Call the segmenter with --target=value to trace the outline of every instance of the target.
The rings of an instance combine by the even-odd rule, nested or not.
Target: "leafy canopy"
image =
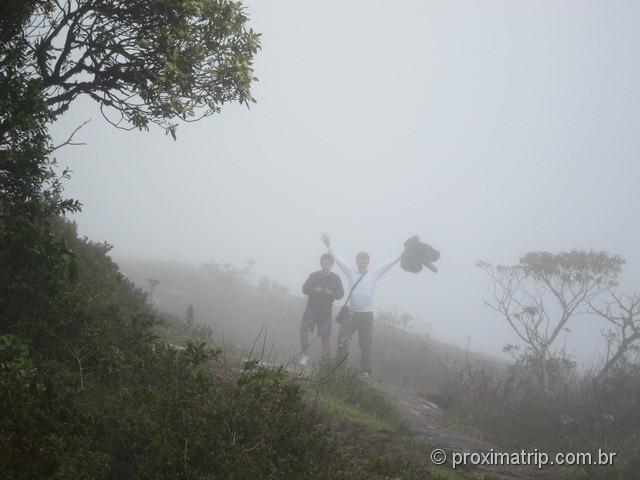
[[[224,0],[90,0],[37,1],[34,12],[13,42],[28,45],[28,55],[22,69],[29,77],[41,79],[46,103],[54,116],[64,112],[76,97],[86,94],[98,102],[105,117],[116,126],[127,129],[147,129],[150,123],[159,124],[175,137],[175,120],[195,120],[218,112],[223,104],[235,101],[247,105],[254,100],[249,91],[253,77],[252,59],[260,47],[259,34],[245,27],[247,19],[241,3]]]

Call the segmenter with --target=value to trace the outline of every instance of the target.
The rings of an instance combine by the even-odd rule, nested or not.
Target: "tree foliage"
[[[518,264],[509,266],[495,265],[480,261],[478,265],[489,277],[490,283],[487,289],[490,298],[484,303],[503,316],[509,325],[526,347],[524,353],[518,353],[516,346],[508,345],[505,350],[520,356],[520,360],[533,367],[540,381],[539,386],[543,392],[548,386],[550,366],[556,366],[558,371],[565,358],[558,358],[565,353],[557,347],[557,342],[562,332],[568,332],[567,325],[570,319],[584,309],[597,297],[615,284],[625,262],[620,256],[601,252],[574,251],[555,254],[544,252],[530,252],[521,258]]]
[[[249,88],[252,81],[252,59],[259,46],[259,35],[245,28],[247,18],[240,2],[212,0],[166,1],[162,0],[126,1],[76,0],[61,1],[37,0],[18,2],[11,0],[0,5],[3,16],[0,34],[0,152],[0,310],[3,320],[10,324],[29,318],[40,318],[34,310],[49,311],[47,299],[55,297],[74,276],[76,265],[73,253],[51,225],[57,217],[79,210],[80,202],[62,198],[62,183],[68,173],[56,171],[55,149],[48,134],[48,126],[80,95],[87,95],[99,102],[100,106],[120,116],[116,125],[127,128],[147,128],[150,123],[160,124],[175,136],[175,119],[192,120],[219,111],[221,105],[234,100],[243,103],[252,101]]]
[[[46,104],[55,117],[69,108],[71,102],[80,95],[87,95],[98,102],[107,119],[118,127],[146,129],[150,123],[159,124],[175,135],[175,119],[192,120],[219,112],[222,105],[234,101],[244,104],[254,101],[250,91],[253,75],[252,60],[259,47],[259,34],[245,27],[247,18],[240,2],[213,0],[142,0],[133,2],[125,0],[67,0],[37,2],[20,35],[14,38],[13,45],[27,45],[27,54],[20,70],[23,74],[40,80]]]
[[[111,246],[78,237],[75,226],[63,216],[80,208],[79,202],[63,198],[63,182],[68,175],[57,170],[53,144],[48,133],[49,126],[82,94],[97,100],[104,112],[121,117],[111,122],[121,127],[145,129],[154,122],[175,135],[175,121],[196,119],[217,112],[223,104],[234,100],[246,104],[251,101],[252,58],[259,47],[258,35],[245,28],[246,17],[239,2],[212,0],[163,1],[9,0],[0,4],[0,252],[0,478],[130,478],[136,471],[140,478],[161,478],[171,468],[165,463],[153,464],[155,473],[149,473],[144,461],[152,461],[151,451],[172,462],[171,447],[162,443],[164,432],[175,432],[179,422],[173,414],[187,409],[196,423],[205,421],[202,406],[171,395],[179,379],[186,392],[208,393],[210,388],[195,372],[208,358],[203,346],[189,350],[182,356],[156,347],[151,328],[158,320],[142,292],[125,279],[108,255]],[[203,477],[194,467],[193,473],[181,472],[182,478]],[[210,397],[209,411],[216,411],[219,397]],[[205,449],[194,437],[190,449]]]

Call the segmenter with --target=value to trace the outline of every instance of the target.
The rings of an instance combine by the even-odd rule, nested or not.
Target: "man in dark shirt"
[[[321,340],[323,359],[328,359],[330,355],[330,339],[332,323],[332,309],[334,300],[340,299],[345,295],[340,277],[331,271],[334,262],[331,254],[323,254],[320,260],[321,270],[311,273],[302,288],[303,293],[308,296],[308,302],[302,318],[300,339],[303,353],[300,363],[305,367],[311,358],[306,354],[309,346],[309,332],[313,332],[315,327]]]

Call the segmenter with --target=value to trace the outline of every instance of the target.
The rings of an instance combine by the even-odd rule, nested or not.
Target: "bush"
[[[24,479],[39,478],[71,479],[78,478],[103,478],[107,470],[108,455],[93,449],[93,434],[89,417],[78,409],[73,381],[64,370],[58,370],[55,365],[40,367],[35,365],[25,341],[16,335],[0,335],[0,478]]]
[[[621,479],[633,477],[640,465],[640,452],[637,447],[637,442],[640,437],[640,414],[637,407],[640,403],[640,368],[629,365],[616,369],[601,381],[597,381],[587,374],[581,377],[569,375],[562,379],[558,378],[544,397],[539,394],[536,377],[531,379],[532,371],[519,365],[515,365],[505,372],[480,369],[463,368],[450,373],[453,380],[449,383],[444,396],[449,400],[450,412],[460,418],[501,439],[502,443],[517,448],[532,449],[544,445],[547,452],[559,451],[570,452],[596,452],[600,449],[617,454],[613,466],[581,466],[588,478],[600,479],[609,478]]]
[[[28,321],[9,316],[0,326],[0,478],[140,478],[294,478],[300,475],[310,478],[341,478],[342,472],[352,471],[340,448],[340,442],[321,413],[305,403],[300,386],[290,381],[282,370],[265,370],[252,362],[237,380],[223,380],[231,375],[213,375],[223,368],[214,362],[218,352],[206,349],[205,344],[191,344],[181,351],[156,343],[150,329],[159,321],[147,303],[144,295],[121,275],[116,264],[107,256],[109,246],[78,238],[73,224],[55,219],[56,237],[67,245],[75,265],[75,276],[58,276],[52,296],[34,296]],[[19,286],[28,297],[31,285]],[[13,300],[22,302],[23,295]]]

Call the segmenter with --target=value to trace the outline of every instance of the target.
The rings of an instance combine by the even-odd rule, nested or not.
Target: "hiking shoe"
[[[307,355],[302,355],[301,360],[300,358],[299,364],[304,367],[307,367],[309,364],[311,360],[311,357]]]

